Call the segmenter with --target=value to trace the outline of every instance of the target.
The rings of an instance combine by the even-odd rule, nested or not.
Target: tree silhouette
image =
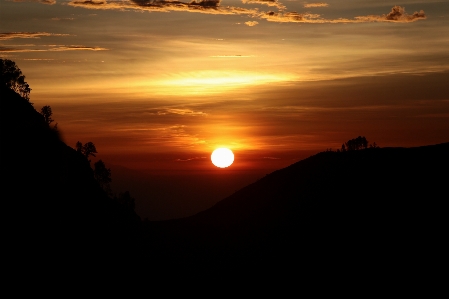
[[[111,194],[110,181],[111,183],[111,170],[107,168],[102,160],[100,160],[95,163],[94,164],[94,176],[97,181],[103,189],[104,190],[109,194]]]
[[[346,145],[346,150],[350,151],[351,150],[356,150],[365,149],[368,147],[368,143],[367,139],[363,136],[359,136],[356,138],[348,141],[343,145]],[[343,150],[344,148],[342,144],[342,146],[342,151],[345,151]]]
[[[52,114],[52,110],[50,106],[46,105],[41,108],[41,113],[43,116],[45,121],[48,125],[52,122],[55,121],[51,118]]]
[[[85,143],[83,146],[82,143],[79,141],[78,140],[75,147],[76,151],[84,155],[86,158],[87,159],[91,156],[96,157],[96,155],[95,155],[97,152],[95,145],[91,142]],[[89,160],[88,160],[89,162],[91,161]]]
[[[369,148],[380,148],[376,143],[375,141],[373,144],[370,144]]]
[[[82,153],[82,150],[83,146],[81,142],[79,141],[77,141],[75,148],[77,152]]]
[[[0,84],[15,91],[17,93],[29,101],[29,95],[31,90],[27,82],[25,82],[25,77],[15,63],[16,62],[6,59],[0,59]]]
[[[91,154],[93,157],[97,157],[96,156],[95,154],[97,153],[95,145],[91,142],[89,142],[85,144],[84,143],[82,151],[85,157],[88,158]],[[90,160],[89,161],[90,163]]]
[[[119,193],[119,195],[117,196],[115,196],[115,200],[121,205],[130,209],[133,210],[135,209],[135,200],[132,196],[131,198],[129,191],[125,191],[124,193]]]

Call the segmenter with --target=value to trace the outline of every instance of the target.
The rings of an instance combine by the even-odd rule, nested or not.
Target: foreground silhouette
[[[132,209],[127,209],[109,197],[96,180],[92,169],[86,157],[61,141],[57,132],[50,127],[47,120],[24,98],[9,88],[1,86],[0,91],[1,106],[4,113],[1,118],[1,137],[2,143],[0,155],[2,197],[10,206],[5,210],[8,214],[10,228],[7,230],[11,238],[10,243],[16,254],[22,253],[20,261],[28,264],[32,262],[42,262],[49,263],[57,261],[63,265],[76,264],[80,261],[107,259],[110,255],[124,254],[123,248],[134,248],[140,226],[140,219]]]
[[[177,220],[145,224],[148,234],[146,243],[157,251],[154,255],[165,258],[165,263],[190,267],[201,265],[255,269],[262,269],[268,266],[295,265],[318,267],[337,264],[341,267],[357,266],[363,268],[394,267],[402,271],[416,267],[431,260],[435,262],[441,257],[446,214],[447,190],[449,159],[449,143],[413,148],[369,148],[364,150],[340,152],[323,152],[272,173],[221,201],[211,208],[194,216]]]
[[[1,118],[1,135],[0,160],[2,197],[8,214],[9,243],[28,267],[33,263],[60,264],[67,269],[81,262],[87,268],[102,260],[113,266],[120,262],[137,268],[160,269],[242,269],[253,272],[280,267],[298,267],[294,269],[329,269],[384,270],[416,273],[416,268],[428,273],[427,265],[440,263],[446,234],[445,226],[449,161],[449,143],[412,148],[371,148],[341,152],[323,152],[272,173],[221,201],[209,209],[190,217],[168,221],[142,223],[133,210],[134,200],[129,193],[120,194],[117,199],[110,198],[105,187],[110,182],[110,171],[103,165],[99,165],[96,174],[91,168],[86,154],[73,149],[60,140],[58,132],[49,127],[48,121],[24,98],[7,86],[0,86],[1,111],[8,111]]]

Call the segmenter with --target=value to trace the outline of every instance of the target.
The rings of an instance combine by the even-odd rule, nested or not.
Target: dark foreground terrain
[[[187,218],[157,222],[141,222],[133,210],[122,206],[107,195],[95,180],[87,159],[59,139],[57,132],[48,126],[30,103],[9,89],[1,89],[1,192],[8,221],[6,232],[17,253],[24,253],[20,259],[29,261],[40,260],[49,263],[75,264],[82,261],[85,265],[99,260],[155,269],[215,269],[222,268],[258,271],[271,266],[293,267],[298,271],[307,267],[322,269],[336,266],[340,269],[379,269],[387,267],[391,271],[412,271],[440,263],[447,234],[446,226],[449,179],[449,143],[412,148],[376,148],[343,152],[322,152],[275,172],[244,188],[207,210]]]
[[[298,162],[286,168],[279,170],[244,188],[205,211],[188,218],[157,223],[146,223],[146,244],[153,246],[160,256],[178,263],[193,263],[225,266],[245,265],[251,268],[270,265],[308,265],[313,267],[328,266],[335,263],[347,266],[351,264],[361,267],[397,267],[403,270],[424,264],[439,263],[443,249],[449,185],[449,143],[412,148],[380,148],[343,152],[323,152]]]

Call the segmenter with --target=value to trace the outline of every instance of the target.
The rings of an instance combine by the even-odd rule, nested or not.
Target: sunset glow
[[[163,81],[157,81],[149,84],[154,86],[156,93],[180,95],[196,94],[205,95],[207,94],[222,93],[240,88],[246,88],[264,84],[279,82],[285,82],[295,78],[291,75],[262,74],[238,71],[225,71],[221,72],[213,71],[202,71],[200,72],[190,73],[175,75],[171,78]]]
[[[382,147],[406,147],[447,142],[449,129],[449,38],[449,2],[416,0],[381,1],[375,0],[355,1],[333,0],[324,2],[240,0],[205,1],[141,1],[1,0],[0,57],[16,61],[31,88],[30,99],[37,111],[46,105],[51,106],[62,140],[73,148],[78,141],[94,143],[102,160],[118,175],[137,170],[156,175],[223,175],[232,172],[247,175],[246,183],[321,151],[340,149],[343,142],[361,135]],[[212,151],[218,147],[232,148],[239,160],[223,172],[211,164],[209,158]],[[235,192],[234,184],[225,189]],[[139,189],[146,184],[135,184]]]

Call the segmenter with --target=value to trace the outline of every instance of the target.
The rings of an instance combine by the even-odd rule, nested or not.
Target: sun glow
[[[154,81],[156,92],[164,94],[195,94],[199,93],[203,94],[210,93],[218,93],[249,86],[265,84],[275,82],[292,81],[293,76],[286,74],[267,74],[236,71],[225,71],[221,72],[215,71],[201,71],[199,72],[193,72],[177,74],[157,82]]]
[[[219,148],[215,150],[214,150],[211,156],[211,160],[214,165],[220,168],[225,168],[231,165],[234,161],[234,155],[232,151],[230,149],[226,148]]]

